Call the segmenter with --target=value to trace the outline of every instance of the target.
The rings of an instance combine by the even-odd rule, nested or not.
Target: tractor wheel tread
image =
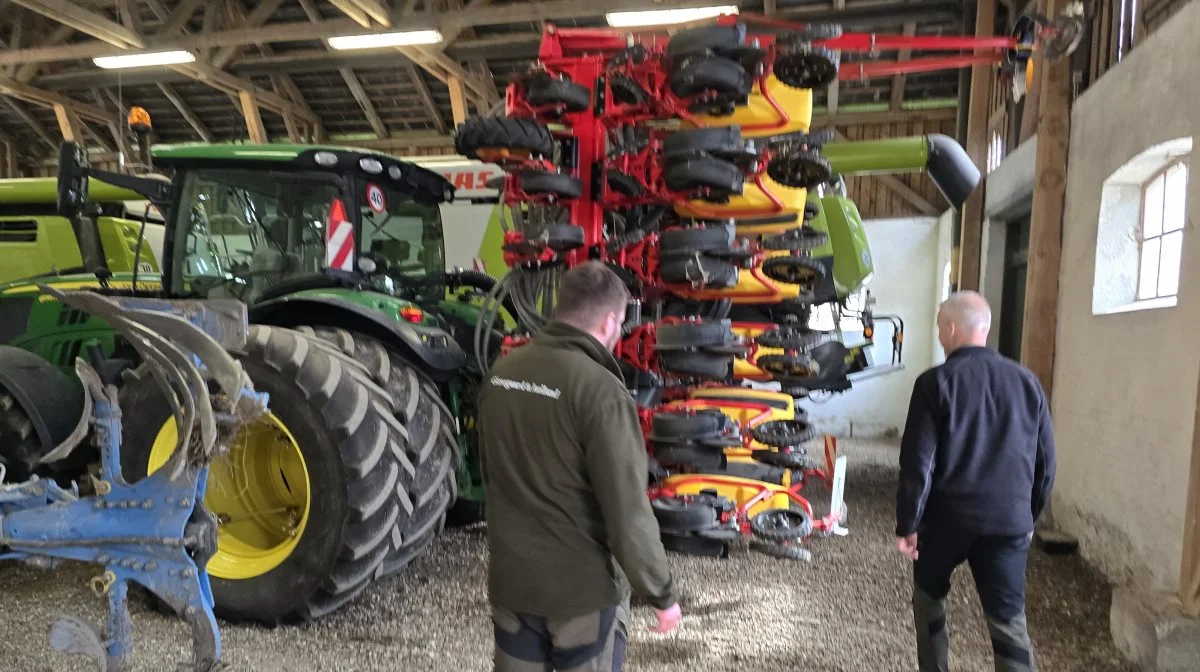
[[[472,116],[459,126],[455,134],[455,146],[456,152],[473,159],[479,159],[478,151],[484,149],[501,148],[529,152],[532,156],[552,159],[556,143],[548,127],[534,120],[511,118],[500,116]]]

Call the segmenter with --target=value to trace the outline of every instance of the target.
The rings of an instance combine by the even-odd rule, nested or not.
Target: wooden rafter
[[[262,26],[278,8],[283,0],[263,0],[248,15],[244,13],[240,0],[232,0],[228,6],[235,20],[227,27],[236,28],[257,28]],[[236,57],[242,52],[242,46],[229,46],[220,49],[211,60],[211,64],[215,67],[223,69]],[[206,11],[210,11],[214,5],[209,5]]]
[[[894,75],[891,86],[890,109],[897,110],[901,109],[905,92],[907,76],[902,73]],[[903,25],[903,34],[908,37],[914,36],[916,31],[916,25],[913,21]],[[908,61],[911,57],[911,49],[901,49],[897,56],[897,62],[903,62]]]
[[[76,32],[71,26],[63,25],[58,25],[39,42],[47,46],[62,44]],[[30,63],[14,67],[16,68],[13,76],[17,81],[25,83],[31,82],[37,75],[41,67],[39,63]]]
[[[447,127],[444,119],[432,96],[430,91],[419,70],[415,65],[410,62],[406,64],[406,71],[423,105],[433,121],[436,129],[441,133],[447,133]]]
[[[122,25],[131,31],[135,34],[140,36],[145,34],[143,27],[139,8],[136,0],[117,0],[117,6]]]
[[[268,140],[262,120],[255,94],[249,91],[239,91],[239,97],[241,110],[245,120],[247,132],[252,143],[265,144]]]
[[[26,124],[40,141],[46,145],[52,150],[57,149],[59,143],[53,139],[46,129],[21,103],[14,99],[9,97],[4,97],[2,100],[6,103],[16,116]]]
[[[161,83],[157,85],[159,89],[168,100],[203,141],[210,143],[214,142],[214,137],[207,127],[200,119],[186,104],[180,95],[168,84]]]
[[[130,48],[140,48],[145,46],[143,39],[135,32],[101,15],[81,7],[68,0],[11,0],[16,4],[87,34],[91,35],[104,42],[123,49]]]
[[[359,80],[352,70],[348,68],[340,68],[339,72],[367,119],[378,138],[386,138],[389,134],[386,126],[380,118],[374,106]]]
[[[205,0],[181,0],[160,28],[158,35],[170,37],[180,33],[189,22],[197,10],[205,5]]]
[[[329,0],[337,9],[360,25],[365,28],[371,28],[377,25],[388,27],[392,25],[391,11],[380,0]]]

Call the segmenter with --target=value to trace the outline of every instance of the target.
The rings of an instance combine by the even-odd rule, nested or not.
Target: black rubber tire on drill
[[[815,370],[818,364],[814,358],[808,355],[763,355],[756,358],[756,365],[761,369],[771,374],[774,379],[794,385],[803,385],[803,381],[810,381],[818,378],[820,373]]]
[[[662,145],[662,154],[668,157],[708,153],[720,156],[744,153],[746,145],[742,138],[740,129],[737,125],[706,128],[692,129],[673,132],[666,136]]]
[[[536,121],[498,116],[472,116],[456,129],[454,141],[456,153],[476,160],[480,149],[503,148],[525,151],[535,157],[553,158],[556,144],[548,127]]]
[[[734,227],[720,224],[694,228],[672,229],[662,232],[659,237],[659,249],[662,256],[671,256],[688,255],[696,253],[723,254],[727,255],[733,253],[735,237]]]
[[[578,198],[582,193],[582,184],[579,179],[569,175],[536,170],[521,170],[520,175],[520,185],[522,190],[529,194],[547,194],[562,198]]]
[[[716,508],[711,504],[701,500],[679,497],[661,497],[651,500],[651,507],[655,517],[662,531],[671,532],[694,532],[711,528],[717,525],[718,517]]]
[[[723,200],[732,194],[742,194],[745,178],[743,171],[734,164],[727,161],[707,156],[699,156],[684,159],[668,160],[664,176],[664,182],[667,188],[675,192],[688,192],[704,189],[712,189],[717,200]]]
[[[733,427],[730,418],[718,409],[700,409],[693,411],[680,410],[655,412],[652,418],[650,439],[654,441],[673,442],[686,442],[717,439]]]
[[[803,469],[807,466],[805,453],[800,451],[795,451],[785,452],[770,450],[755,450],[751,452],[751,458],[764,464],[775,467],[792,470],[799,470]]]
[[[825,277],[826,269],[822,264],[808,257],[790,256],[777,256],[765,260],[762,265],[763,274],[775,281],[791,284],[798,284],[806,291],[811,291]]]
[[[413,446],[406,450],[405,431],[410,429],[398,415],[390,414],[394,400],[374,383],[355,359],[310,335],[292,329],[252,325],[245,353],[237,356],[258,391],[270,394],[269,408],[298,441],[310,480],[309,518],[297,545],[280,565],[252,579],[232,580],[210,577],[218,616],[233,622],[257,622],[268,626],[317,619],[342,607],[370,584],[393,553],[394,530],[424,525],[420,513],[437,507],[417,508],[413,478],[397,456],[412,454]],[[171,414],[168,402],[152,376],[144,368],[128,372],[120,394],[123,416],[122,470],[131,483],[146,477],[153,443]],[[403,549],[415,556],[433,537],[405,539]],[[409,458],[418,471],[429,468],[424,462]]]
[[[722,469],[728,464],[722,447],[712,447],[699,444],[665,444],[652,442],[654,457],[661,465],[682,468],[704,470],[717,470]]]
[[[727,288],[735,286],[738,280],[738,267],[724,260],[698,255],[694,255],[687,257],[676,257],[663,260],[658,273],[664,282],[672,284],[689,284],[702,281],[702,286],[709,288]]]
[[[391,547],[376,576],[380,578],[398,573],[420,554],[444,527],[447,510],[458,498],[456,471],[460,458],[453,414],[441,398],[433,382],[408,362],[399,352],[376,339],[342,329],[319,327],[311,330],[301,326],[300,331],[310,332],[365,366],[373,382],[386,391],[395,420],[408,430],[408,440],[405,452],[414,469],[414,478],[410,490],[412,509],[403,525],[398,524],[392,532]]]
[[[773,180],[785,186],[800,189],[814,189],[832,179],[832,170],[830,162],[815,151],[792,149],[772,157],[767,166],[767,174]]]
[[[829,237],[827,233],[819,231],[807,226],[803,226],[784,233],[762,238],[760,245],[762,249],[771,250],[785,250],[795,252],[808,252],[825,246],[829,241]]]
[[[755,339],[757,344],[763,347],[796,350],[803,352],[821,343],[829,336],[829,332],[814,330],[804,327],[782,326],[762,333]]]
[[[812,531],[812,519],[805,511],[794,508],[785,509],[778,508],[764,510],[750,520],[751,531],[755,536],[772,541],[796,541],[808,536]]]
[[[566,79],[555,78],[548,75],[541,75],[528,81],[525,88],[525,97],[528,103],[535,107],[554,105],[561,105],[567,112],[578,112],[588,109],[591,104],[591,91],[586,87]]]
[[[623,74],[615,73],[609,76],[609,86],[613,100],[622,105],[641,105],[651,100],[648,92],[634,81]]]
[[[744,23],[726,26],[710,25],[680,30],[670,37],[665,54],[671,59],[677,59],[687,56],[728,51],[738,49],[745,41],[747,31]]]
[[[753,83],[751,78],[743,66],[731,59],[714,56],[701,56],[684,59],[671,75],[670,82],[671,91],[676,95],[682,97],[689,97],[711,92],[723,97],[743,97],[750,93]]]
[[[813,425],[803,420],[772,420],[751,428],[750,433],[754,440],[762,444],[778,448],[794,449],[817,436],[818,432]]]
[[[659,353],[659,360],[662,371],[678,376],[711,380],[726,380],[733,377],[734,357],[729,354],[714,354],[706,352],[677,351]]]
[[[655,346],[659,351],[670,350],[716,348],[729,348],[735,339],[730,322],[726,320],[719,321],[693,321],[662,325],[657,328]]]
[[[630,198],[639,198],[644,194],[645,188],[642,183],[632,176],[613,170],[609,170],[606,175],[607,185],[610,190]]]
[[[774,74],[781,82],[790,87],[802,89],[816,89],[829,85],[838,78],[840,58],[836,52],[824,47],[816,46],[807,47],[801,46],[792,51],[786,51],[777,56],[774,65]]]

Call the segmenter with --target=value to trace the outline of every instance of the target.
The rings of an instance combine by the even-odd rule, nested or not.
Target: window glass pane
[[[1142,252],[1138,295],[1138,299],[1149,299],[1156,297],[1159,265],[1159,258],[1161,238],[1154,238],[1143,243]]]
[[[407,194],[395,188],[368,183],[364,188],[361,208],[362,228],[360,252],[373,258],[380,269],[395,281],[414,291],[408,298],[440,297],[445,293],[442,284],[445,267],[443,231],[438,206],[419,205]]]
[[[1157,294],[1161,296],[1169,296],[1178,294],[1182,246],[1182,231],[1177,231],[1162,236],[1161,243],[1160,268],[1158,281]]]
[[[1166,175],[1165,208],[1163,224],[1163,231],[1167,232],[1182,230],[1185,217],[1187,170],[1183,164],[1177,164],[1169,169]]]
[[[1159,175],[1146,187],[1143,208],[1143,239],[1150,238],[1161,234],[1162,228],[1162,219],[1165,176]]]

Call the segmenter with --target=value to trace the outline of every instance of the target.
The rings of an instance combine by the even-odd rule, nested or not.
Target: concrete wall
[[[1097,236],[1101,215],[1101,191],[1106,180],[1136,156],[1161,143],[1194,135],[1200,116],[1200,43],[1194,37],[1194,26],[1200,25],[1200,3],[1191,2],[1081,96],[1073,107],[1061,272],[1053,408],[1059,452],[1059,475],[1051,510],[1057,524],[1080,537],[1082,553],[1118,582],[1129,581],[1155,588],[1173,588],[1178,579],[1196,397],[1200,347],[1200,240],[1192,223],[1200,213],[1200,180],[1190,179],[1178,306],[1107,314],[1093,314],[1093,286],[1096,278]]]
[[[941,352],[934,336],[934,321],[940,297],[945,293],[949,262],[949,215],[941,219],[927,218],[870,220],[865,223],[875,265],[874,276],[870,288],[877,301],[876,313],[898,315],[905,321],[904,370],[857,382],[850,391],[833,396],[823,403],[803,402],[810,415],[822,430],[841,435],[878,435],[903,429],[913,383],[917,375],[940,360]],[[875,362],[886,364],[890,357],[891,328],[881,322],[877,324]],[[858,333],[848,333],[846,339],[851,344],[859,337]]]

